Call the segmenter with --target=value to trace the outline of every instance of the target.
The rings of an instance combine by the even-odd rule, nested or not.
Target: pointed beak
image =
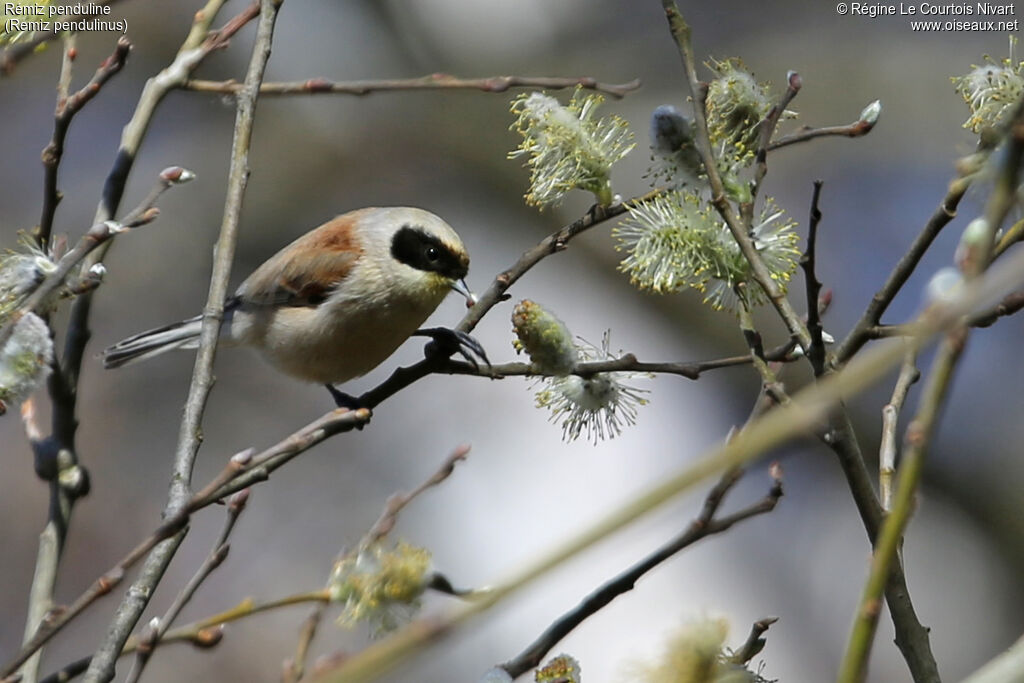
[[[477,301],[476,295],[471,292],[463,279],[459,279],[451,283],[451,289],[464,296],[467,301],[467,307],[474,305]]]

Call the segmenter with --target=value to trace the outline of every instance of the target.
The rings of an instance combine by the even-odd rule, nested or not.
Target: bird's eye
[[[440,258],[440,251],[437,247],[433,246],[428,246],[425,251],[425,255],[429,262],[437,262]]]

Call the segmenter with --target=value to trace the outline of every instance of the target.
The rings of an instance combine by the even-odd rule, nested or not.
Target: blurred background
[[[321,587],[339,550],[358,541],[394,491],[414,488],[461,442],[474,451],[447,482],[410,505],[393,534],[431,549],[435,566],[460,587],[490,584],[699,455],[746,418],[759,386],[755,372],[737,367],[706,374],[698,383],[669,375],[635,382],[651,393],[636,425],[609,442],[565,444],[522,378],[428,377],[380,406],[367,430],[330,439],[258,486],[231,540],[231,555],[182,614],[181,623],[229,608],[244,598],[269,599]],[[823,139],[773,154],[766,188],[805,228],[813,179],[824,179],[818,275],[836,293],[825,329],[841,338],[944,195],[956,159],[972,151],[975,136],[959,127],[968,114],[948,79],[1008,50],[1006,33],[912,31],[907,17],[838,16],[832,3],[722,1],[684,4],[699,60],[740,56],[757,77],[781,87],[790,68],[803,76],[796,125],[850,124],[874,98],[883,102],[881,122],[866,139]],[[159,109],[128,184],[124,209],[140,201],[162,168],[177,163],[196,171],[198,180],[164,195],[159,222],[117,240],[106,261],[109,276],[95,297],[91,342],[80,386],[79,454],[92,475],[93,492],[76,506],[57,596],[69,601],[157,525],[165,500],[174,444],[194,358],[186,352],[106,373],[94,355],[129,334],[198,313],[205,299],[213,241],[221,221],[234,103],[216,95],[174,91]],[[584,213],[590,198],[581,194],[542,214],[522,203],[529,173],[505,154],[516,146],[505,93],[431,92],[262,99],[259,104],[248,189],[232,285],[292,238],[338,213],[368,205],[418,205],[442,215],[460,232],[472,256],[469,284],[478,290],[546,234]],[[833,679],[866,571],[870,547],[833,455],[809,438],[773,455],[785,469],[786,496],[777,510],[701,543],[663,564],[555,648],[579,659],[588,683],[629,680],[632,663],[657,657],[668,633],[695,618],[723,615],[731,624],[730,645],[739,646],[754,620],[777,614],[763,654],[765,676],[792,683]],[[626,197],[647,191],[647,120],[657,104],[686,105],[682,70],[659,3],[621,0],[327,1],[284,3],[267,80],[401,78],[427,74],[593,76],[608,83],[642,79],[642,90],[604,107],[632,123],[639,145],[614,171],[615,191]],[[904,546],[909,586],[945,679],[957,680],[1011,644],[1024,628],[1024,475],[1018,346],[1024,319],[1019,315],[971,335]],[[734,317],[703,308],[695,292],[661,297],[638,293],[618,271],[610,223],[591,231],[532,271],[475,331],[493,361],[513,360],[509,318],[514,300],[537,299],[594,344],[609,327],[613,346],[652,360],[695,360],[746,352]],[[583,596],[675,535],[700,509],[704,487],[586,553],[394,673],[392,681],[474,681],[490,666],[511,658]],[[112,13],[127,20],[134,48],[127,65],[75,119],[68,137],[55,232],[75,240],[89,225],[120,136],[145,80],[171,61],[199,4],[119,2]],[[195,481],[206,483],[234,452],[274,443],[332,407],[326,391],[283,377],[248,351],[220,353]],[[0,246],[14,247],[17,232],[38,223],[42,192],[40,152],[50,138],[59,48],[31,57],[0,83]],[[37,479],[16,410],[0,418],[0,652],[12,653],[20,642],[38,538],[46,519],[47,487]],[[278,680],[282,660],[292,655],[306,606],[231,623],[220,646],[202,653],[180,645],[158,650],[148,668],[148,680]],[[961,229],[980,208],[987,188],[975,188],[887,315],[887,322],[904,321],[918,309],[927,278],[950,261]],[[223,522],[220,510],[198,514],[145,618],[161,613],[202,561]],[[66,629],[46,650],[43,673],[94,650],[126,584]],[[877,453],[881,408],[891,392],[891,379],[850,404],[866,453]],[[243,78],[254,23],[198,70],[199,78]],[[910,681],[885,613],[872,659],[871,681]],[[314,643],[314,656],[363,648],[369,636],[326,622]],[[116,34],[81,35],[75,87],[112,51]],[[377,371],[345,387],[358,394],[422,355],[422,344],[411,341]],[[731,493],[726,510],[754,502],[770,488],[765,466],[758,466]],[[463,309],[453,296],[431,318],[431,325],[453,325]],[[767,346],[786,338],[767,310],[762,317]],[[793,390],[808,378],[796,367],[784,376]],[[426,610],[445,609],[450,598],[428,597]],[[803,309],[802,276],[796,275],[793,301]],[[216,25],[244,7],[235,0]]]

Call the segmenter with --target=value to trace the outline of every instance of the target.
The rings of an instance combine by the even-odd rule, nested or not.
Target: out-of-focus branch
[[[1024,635],[1016,643],[966,678],[962,683],[1004,683],[1008,681],[1019,680],[1024,672]]]
[[[890,567],[898,563],[897,553],[915,504],[915,495],[923,473],[925,457],[937,428],[940,412],[950,392],[954,374],[966,344],[969,329],[961,320],[947,332],[938,350],[922,390],[918,411],[906,431],[903,461],[898,470],[897,485],[890,514],[885,519],[878,536],[870,569],[838,677],[839,683],[859,683],[866,678],[868,660],[877,627],[880,597],[889,581]],[[1016,202],[1022,163],[1024,159],[1024,100],[1017,105],[1008,127],[1007,143],[981,225],[983,230],[980,236],[975,236],[966,256],[958,259],[966,287],[978,283],[991,263],[998,229]],[[937,671],[925,679],[914,672],[915,680],[933,680],[939,678]]]
[[[95,601],[107,594],[123,580],[126,572],[161,542],[178,534],[188,523],[191,514],[255,483],[266,479],[273,470],[332,435],[360,427],[367,423],[371,414],[366,410],[349,411],[338,408],[319,418],[292,435],[259,453],[247,451],[233,457],[219,474],[191,498],[185,509],[177,515],[169,517],[146,538],[139,543],[71,603],[51,611],[43,621],[33,637],[11,661],[0,668],[0,676],[6,676],[18,667],[36,650],[44,644]],[[168,641],[169,633],[161,641]]]
[[[901,368],[889,402],[882,408],[882,428],[879,451],[879,477],[880,503],[883,510],[888,513],[891,507],[892,481],[895,472],[897,451],[896,439],[899,416],[910,388],[920,378],[920,373],[916,366],[916,353],[908,352]]]
[[[198,452],[202,419],[213,380],[213,364],[236,243],[242,202],[249,174],[248,157],[258,92],[270,54],[274,27],[282,0],[261,0],[258,27],[243,91],[237,96],[237,109],[227,194],[221,230],[216,244],[208,297],[204,312],[197,356],[179,434],[165,518],[175,517],[187,509],[191,496],[190,488],[193,469]],[[107,635],[94,655],[85,677],[86,683],[104,683],[113,678],[116,661],[156,586],[184,536],[184,530],[155,547],[147,559],[140,575],[122,600]]]
[[[841,364],[846,362],[871,338],[870,330],[879,324],[881,317],[914,271],[924,254],[944,227],[956,217],[958,205],[972,183],[973,178],[969,176],[954,180],[950,185],[944,198],[907,251],[900,259],[882,286],[873,297],[870,303],[849,334],[837,347],[834,354],[834,363]]]
[[[294,95],[339,94],[360,96],[382,92],[417,90],[475,90],[494,93],[506,92],[511,88],[538,88],[554,90],[576,87],[593,90],[620,99],[641,86],[639,79],[620,84],[607,84],[590,77],[567,78],[553,77],[495,76],[480,78],[459,78],[449,74],[435,73],[418,78],[402,79],[345,81],[335,81],[319,78],[287,82],[265,82],[260,87],[260,95]],[[233,80],[221,81],[189,80],[182,86],[188,90],[234,95],[241,91],[243,85]]]
[[[633,589],[637,581],[648,572],[684,549],[702,539],[725,531],[743,520],[772,511],[783,494],[780,468],[772,467],[773,484],[768,494],[761,500],[731,515],[715,517],[726,495],[743,474],[739,469],[727,471],[707,495],[700,513],[681,534],[627,570],[590,593],[574,608],[560,617],[517,656],[499,667],[515,679],[538,666],[549,651],[585,620],[605,607],[617,597]]]

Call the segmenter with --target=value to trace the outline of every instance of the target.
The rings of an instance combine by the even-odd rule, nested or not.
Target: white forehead
[[[390,239],[394,232],[404,226],[422,229],[431,234],[435,235],[449,245],[460,249],[464,248],[461,240],[457,233],[442,219],[436,215],[423,209],[412,207],[382,207],[369,210],[367,216],[363,219],[367,225],[376,236],[382,239]]]

